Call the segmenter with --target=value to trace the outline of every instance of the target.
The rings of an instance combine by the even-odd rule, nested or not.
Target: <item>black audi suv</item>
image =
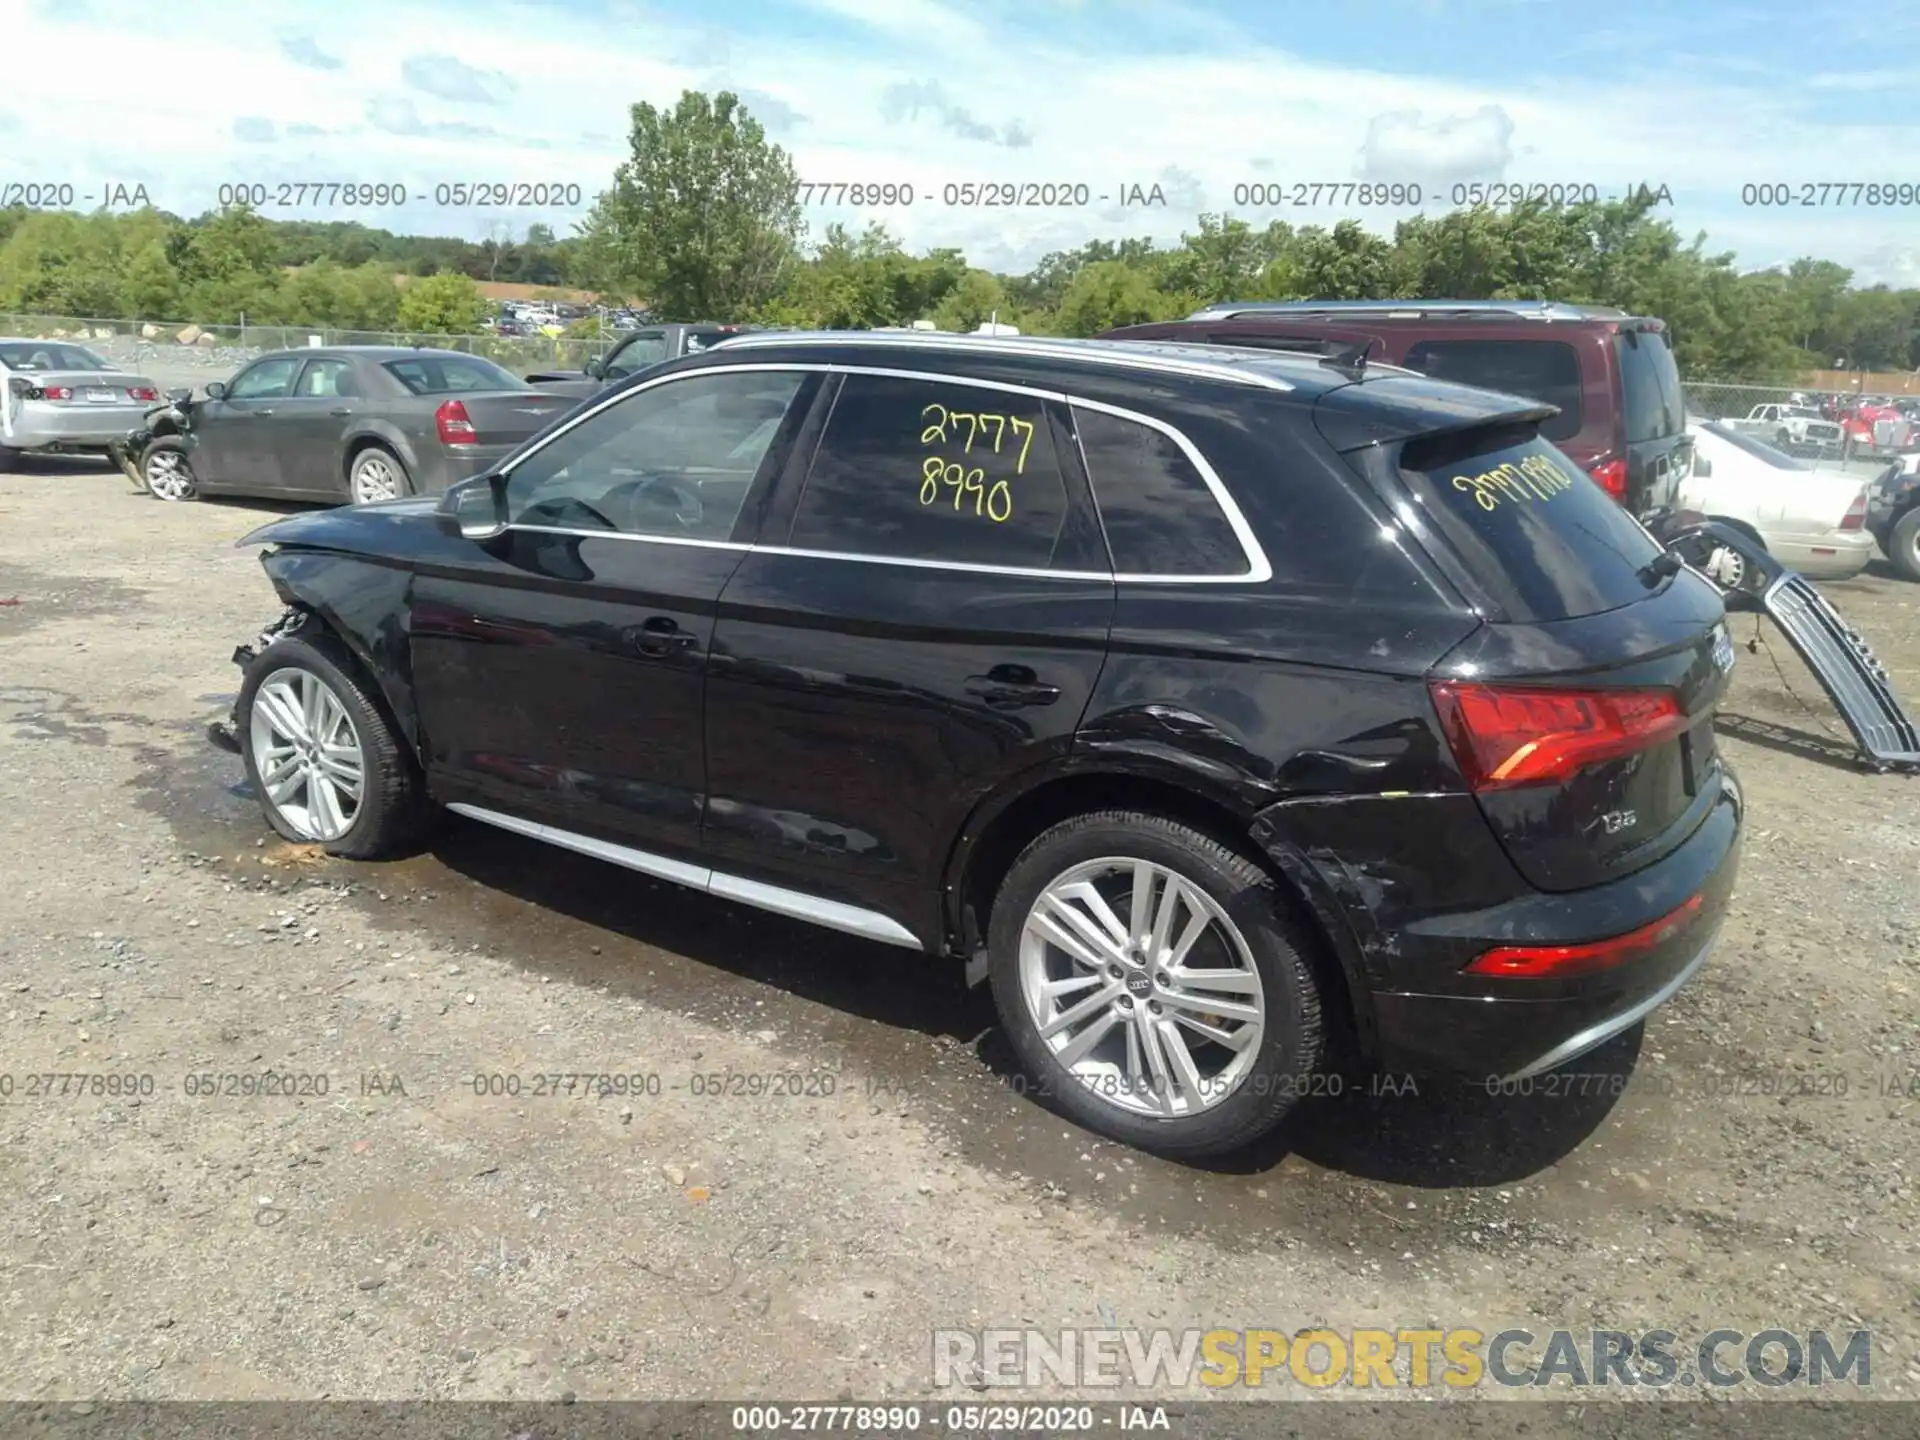
[[[1087,1127],[1174,1157],[1226,1153],[1268,1130],[1348,1048],[1386,1068],[1513,1080],[1556,1068],[1638,1022],[1696,973],[1721,925],[1736,872],[1742,800],[1712,727],[1734,658],[1720,599],[1539,434],[1551,406],[1357,362],[1215,347],[854,332],[749,336],[636,376],[447,494],[288,517],[251,534],[286,612],[234,658],[246,669],[229,733],[275,830],[352,858],[405,849],[443,809],[720,897],[953,962],[990,987],[1012,1045],[1036,1084]]]

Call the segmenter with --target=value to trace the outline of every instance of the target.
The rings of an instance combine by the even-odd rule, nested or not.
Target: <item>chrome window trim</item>
[[[658,377],[599,401],[517,460],[514,469],[602,410],[652,387],[702,376],[740,372],[789,372],[876,376],[998,391],[1094,410],[1149,427],[1170,437],[1195,466],[1240,544],[1249,569],[1235,574],[1188,576],[1099,571],[1075,571],[867,554],[786,546],[696,539],[673,536],[509,523],[505,529],[595,539],[626,541],[981,574],[1154,585],[1261,584],[1273,578],[1273,567],[1232,494],[1196,445],[1178,427],[1140,412],[1031,385],[899,368],[797,361],[716,365]],[[738,340],[726,342],[730,350],[738,347]],[[502,470],[503,482],[513,471]]]
[[[906,927],[876,911],[749,879],[471,804],[450,802],[446,809],[480,822],[699,891],[889,945],[923,952],[925,947]]]
[[[1227,363],[1167,358],[1125,348],[1133,344],[1174,344],[1178,341],[1061,341],[1040,337],[1005,337],[937,334],[926,332],[828,331],[824,332],[768,332],[737,337],[724,342],[728,352],[788,345],[834,345],[846,348],[877,346],[900,349],[959,350],[973,353],[1023,355],[1220,380],[1284,392],[1294,392],[1297,386],[1276,376]]]

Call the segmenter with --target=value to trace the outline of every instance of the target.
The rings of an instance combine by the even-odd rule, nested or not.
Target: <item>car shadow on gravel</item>
[[[1868,768],[1857,749],[1848,741],[1832,736],[1816,734],[1750,715],[1722,710],[1715,717],[1716,732],[1777,753],[1792,755],[1827,767],[1858,773]]]
[[[958,969],[905,950],[858,939],[660,882],[485,826],[451,817],[433,846],[433,856],[451,871],[545,913],[550,912],[844,1013],[932,1036],[967,1042],[993,1023],[992,1008],[984,994],[968,995]],[[536,943],[528,947],[540,972],[661,999],[659,971],[643,981],[632,974],[631,958],[600,957],[573,944]]]
[[[677,982],[658,967],[636,976],[632,956],[602,958],[556,934],[551,919],[561,916],[854,1017],[944,1040],[972,1057],[999,1082],[998,1093],[1017,1092],[1058,1115],[1057,1106],[1025,1084],[984,987],[968,992],[956,967],[776,917],[623,872],[470,822],[453,822],[434,845],[434,857],[460,876],[534,907],[544,938],[526,946],[532,964],[543,973],[675,1003],[701,997],[672,994]],[[1616,1104],[1639,1054],[1639,1027],[1576,1062],[1577,1078],[1563,1073],[1513,1087],[1373,1074],[1356,1067],[1318,1077],[1289,1119],[1265,1139],[1237,1153],[1191,1166],[1222,1175],[1264,1174],[1290,1155],[1360,1178],[1421,1188],[1474,1187],[1518,1181],[1550,1166],[1581,1145]],[[711,990],[717,977],[695,973],[685,983]]]

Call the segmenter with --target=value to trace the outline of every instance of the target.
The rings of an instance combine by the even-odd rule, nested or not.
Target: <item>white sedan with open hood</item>
[[[1861,572],[1875,555],[1875,542],[1866,528],[1867,481],[1836,467],[1800,459],[1717,421],[1688,420],[1687,430],[1694,442],[1693,465],[1679,488],[1679,504],[1755,536],[1779,564],[1817,580],[1847,579]],[[1729,554],[1716,562],[1738,566],[1742,562]],[[1719,576],[1723,583],[1737,583],[1738,577]]]
[[[120,370],[90,350],[64,340],[0,338],[0,471],[23,451],[104,453],[142,425],[146,414],[159,400],[160,391],[152,379]]]

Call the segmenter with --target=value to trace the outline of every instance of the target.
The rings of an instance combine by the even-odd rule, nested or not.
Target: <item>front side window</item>
[[[642,388],[580,422],[512,468],[506,481],[509,524],[719,541],[729,539],[756,476],[804,376],[801,372],[756,371],[699,373]]]
[[[282,357],[261,360],[242,373],[234,382],[227,397],[233,400],[248,400],[285,397],[291,392],[294,377],[300,363],[296,357]]]
[[[1171,435],[1136,421],[1075,405],[1075,424],[1114,567],[1117,574],[1180,577],[1215,577],[1248,574],[1249,560],[1223,509],[1193,461]]]
[[[658,333],[638,335],[615,353],[606,368],[605,378],[609,380],[623,379],[667,359],[667,345],[664,336]]]
[[[798,548],[868,556],[1031,568],[1050,568],[1069,512],[1067,492],[1044,401],[1022,394],[951,382],[854,374],[846,378],[832,410],[797,507],[789,543]]]

